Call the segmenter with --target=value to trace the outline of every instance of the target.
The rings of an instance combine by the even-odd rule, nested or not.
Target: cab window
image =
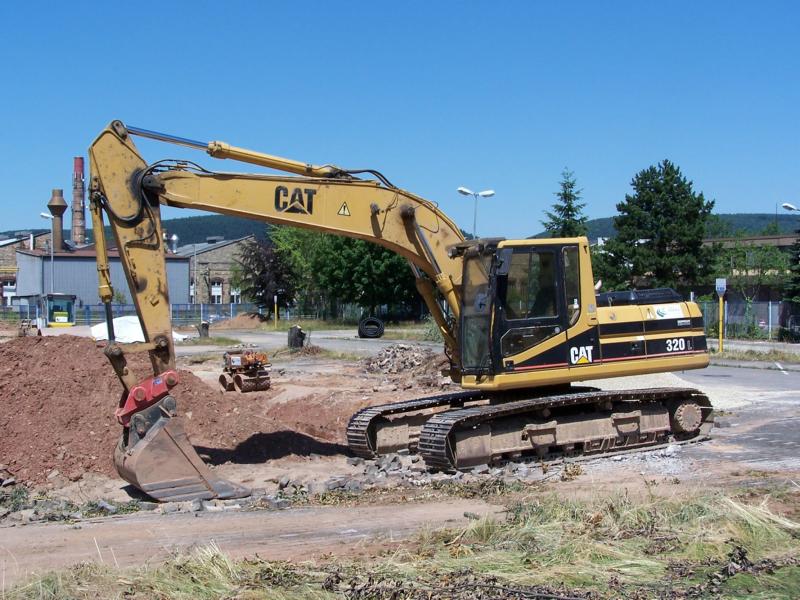
[[[507,320],[544,318],[557,316],[557,304],[555,254],[553,251],[515,251],[512,256],[508,274],[508,280],[504,308]]]
[[[581,310],[580,303],[580,278],[578,246],[570,246],[563,249],[563,254],[565,285],[564,287],[569,327],[575,325],[579,319]]]

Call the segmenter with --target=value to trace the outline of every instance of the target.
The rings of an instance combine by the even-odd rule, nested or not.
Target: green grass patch
[[[211,361],[222,363],[222,354],[219,352],[201,352],[199,353],[190,355],[180,358],[192,365],[202,364]]]
[[[269,352],[270,358],[278,360],[285,360],[306,359],[310,358],[314,359],[329,360],[356,361],[362,359],[363,355],[357,353],[334,351],[326,349],[313,345],[308,345],[300,349],[296,349],[285,347]]]
[[[354,321],[303,319],[288,319],[279,318],[276,326],[274,321],[267,321],[259,325],[259,329],[267,331],[288,331],[289,328],[296,325],[301,327],[304,331],[343,330],[357,329],[358,323]]]
[[[24,508],[28,505],[30,498],[30,492],[24,485],[14,485],[3,488],[0,488],[0,507],[8,510],[12,512],[20,510]]]
[[[793,364],[800,364],[800,353],[794,353],[776,350],[761,351],[753,350],[724,350],[721,354],[714,349],[710,349],[712,357],[731,360],[748,361],[758,361],[775,362]]]

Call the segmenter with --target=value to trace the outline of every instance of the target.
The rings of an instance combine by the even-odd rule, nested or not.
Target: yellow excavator
[[[459,228],[433,203],[397,187],[378,171],[309,164],[215,142],[204,143],[113,122],[99,134],[90,149],[90,204],[96,241],[100,299],[105,303],[110,342],[104,350],[124,388],[116,413],[123,431],[115,452],[115,467],[124,479],[157,500],[242,497],[249,489],[216,476],[198,456],[183,429],[177,408],[180,386],[173,347],[160,206],[198,209],[372,241],[407,258],[417,286],[444,338],[450,377],[463,391],[368,408],[352,416],[346,433],[352,452],[368,457],[403,448],[420,453],[430,469],[465,469],[496,462],[625,451],[704,438],[714,423],[709,398],[693,388],[671,388],[607,391],[572,384],[595,379],[707,367],[709,361],[700,309],[668,288],[596,294],[587,238],[519,240],[491,239],[465,240]],[[107,217],[146,339],[142,344],[120,344],[114,340],[111,285],[103,218]],[[208,152],[210,156],[274,169],[278,174],[214,172],[187,160],[144,161],[133,142],[134,135]],[[130,352],[149,352],[153,374],[133,373],[125,358]]]

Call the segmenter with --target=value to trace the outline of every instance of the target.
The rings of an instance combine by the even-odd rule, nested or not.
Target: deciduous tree
[[[371,312],[381,305],[402,305],[413,301],[416,297],[416,289],[413,276],[405,259],[381,246],[361,240],[286,227],[273,227],[270,234],[279,252],[291,266],[300,290],[307,301],[319,308],[328,309],[336,302],[356,304]]]
[[[278,305],[285,308],[292,304],[295,292],[295,286],[294,277],[286,261],[281,259],[272,242],[253,239],[244,242],[236,258],[238,265],[236,277],[243,297],[269,311],[273,309],[274,303],[274,296],[278,296]]]

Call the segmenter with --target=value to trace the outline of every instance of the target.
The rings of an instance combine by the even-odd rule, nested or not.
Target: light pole
[[[467,188],[463,187],[460,187],[456,190],[461,194],[467,196],[474,196],[474,209],[473,232],[473,238],[476,238],[477,205],[477,201],[478,197],[490,197],[495,195],[495,190],[486,190],[479,192],[474,192]]]
[[[54,292],[54,216],[47,213],[41,212],[39,217],[50,220],[51,231],[51,235],[49,244],[50,250],[50,266],[51,264],[50,282],[51,294],[55,293]]]

